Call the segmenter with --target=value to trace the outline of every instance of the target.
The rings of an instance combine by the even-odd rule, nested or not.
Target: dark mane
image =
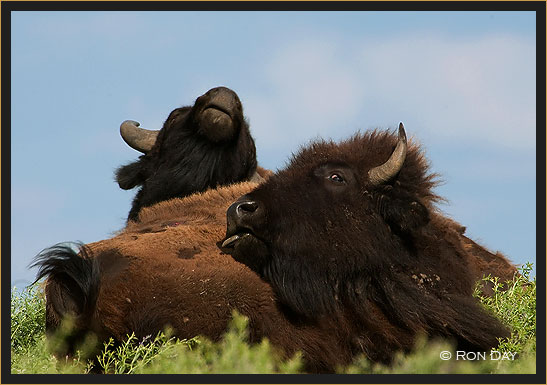
[[[121,188],[128,189],[141,186],[134,199],[129,216],[129,220],[137,220],[140,209],[174,197],[182,197],[208,189],[251,179],[257,168],[255,143],[250,134],[249,126],[243,115],[241,104],[236,94],[227,88],[220,87],[211,90],[197,99],[194,105],[178,108],[172,111],[161,129],[151,150],[137,160],[119,168],[116,172],[116,178]],[[209,102],[214,103],[220,94],[231,119],[230,130],[220,130],[214,121],[207,120],[207,107]]]

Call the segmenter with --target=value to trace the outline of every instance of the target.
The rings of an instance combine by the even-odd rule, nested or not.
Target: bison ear
[[[143,157],[137,161],[120,167],[116,170],[115,175],[116,180],[118,183],[120,188],[127,190],[131,189],[141,184],[146,180],[146,176],[144,174],[144,162]]]
[[[393,231],[397,233],[409,233],[427,224],[430,219],[428,209],[420,202],[410,197],[389,197],[385,195],[381,195],[377,200],[377,208],[380,214]]]

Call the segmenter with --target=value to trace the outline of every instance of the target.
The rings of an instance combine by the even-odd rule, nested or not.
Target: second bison
[[[136,161],[119,168],[116,173],[116,179],[121,189],[131,189],[137,186],[141,186],[134,199],[128,220],[137,220],[139,211],[143,208],[174,197],[181,197],[212,188],[252,179],[257,167],[255,145],[243,113],[243,107],[237,94],[227,87],[216,87],[197,98],[193,106],[185,106],[172,111],[160,131],[145,130],[139,127],[139,123],[134,121],[125,121],[120,128],[122,136],[129,145],[144,154]]]

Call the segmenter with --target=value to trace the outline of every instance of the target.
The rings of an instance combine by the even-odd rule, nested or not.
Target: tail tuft
[[[46,304],[48,313],[54,312],[47,315],[49,326],[48,328],[57,326],[64,317],[71,316],[78,320],[84,321],[91,316],[99,293],[100,279],[98,260],[93,257],[90,249],[82,243],[60,243],[41,251],[35,258],[33,264],[29,267],[39,267],[36,281],[46,277]]]

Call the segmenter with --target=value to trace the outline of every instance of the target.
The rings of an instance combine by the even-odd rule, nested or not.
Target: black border
[[[209,10],[224,11],[357,11],[361,10],[372,11],[463,11],[467,10],[478,11],[540,11],[544,2],[538,1],[133,1],[129,2],[125,1],[3,1],[2,8],[8,11],[144,11],[173,11],[180,10],[205,11]]]
[[[546,141],[545,98],[546,90],[545,31],[546,3],[542,1],[450,1],[446,2],[412,1],[373,1],[369,2],[339,1],[310,2],[304,1],[277,2],[273,1],[218,1],[202,2],[140,1],[134,2],[110,1],[2,1],[1,6],[1,50],[2,56],[1,77],[2,91],[1,173],[2,187],[1,204],[2,208],[1,261],[2,312],[1,383],[43,383],[47,384],[62,383],[227,383],[365,383],[422,383],[426,384],[441,383],[546,383],[545,358],[545,257],[545,226],[546,222],[544,200],[546,196],[545,145]],[[537,285],[540,289],[537,295],[537,341],[536,374],[463,375],[449,374],[412,375],[408,374],[382,375],[236,375],[197,375],[179,374],[126,376],[74,375],[31,375],[11,374],[10,332],[9,312],[11,263],[11,66],[11,11],[172,11],[181,10],[204,11],[213,9],[219,11],[387,11],[457,11],[536,11],[536,142],[541,146],[537,149],[536,166],[536,242],[537,250],[536,259]]]

